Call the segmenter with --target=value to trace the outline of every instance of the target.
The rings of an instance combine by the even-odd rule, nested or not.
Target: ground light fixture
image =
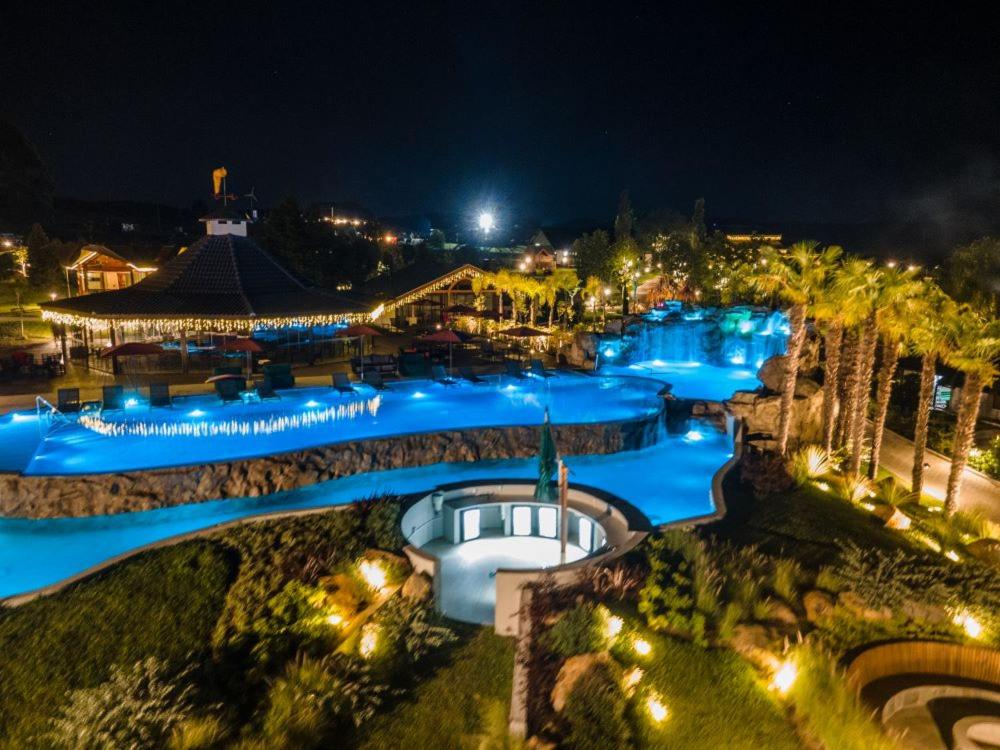
[[[624,622],[622,618],[616,615],[612,615],[607,618],[606,625],[606,634],[609,639],[614,639],[621,633],[624,626]]]
[[[662,701],[659,695],[655,693],[651,693],[647,698],[646,702],[646,706],[649,713],[654,722],[659,723],[666,719],[668,715],[668,709]]]
[[[378,640],[378,626],[373,623],[368,623],[363,627],[358,647],[359,655],[365,658],[370,657],[374,652],[377,646]]]
[[[363,560],[358,566],[360,574],[367,584],[373,589],[378,592],[385,588],[387,580],[386,573],[382,566],[378,562],[374,561]]]
[[[796,665],[790,660],[786,660],[778,666],[771,680],[770,687],[781,695],[787,695],[796,680],[798,673]]]
[[[652,650],[651,644],[643,638],[636,638],[633,642],[633,648],[636,653],[641,656],[646,656],[650,654]]]
[[[342,615],[335,612],[330,614],[326,618],[326,622],[332,626],[337,627],[343,623],[344,619]]]
[[[623,685],[626,690],[630,690],[636,687],[642,679],[644,672],[640,667],[634,667],[623,675]]]
[[[966,611],[963,611],[956,614],[953,618],[954,624],[960,626],[970,638],[977,639],[982,635],[983,629],[982,625],[979,621]]]

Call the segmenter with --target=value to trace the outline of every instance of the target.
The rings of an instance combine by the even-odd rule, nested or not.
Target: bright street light
[[[484,234],[488,234],[491,230],[495,228],[495,219],[492,213],[488,212],[480,212],[478,219],[478,225]]]

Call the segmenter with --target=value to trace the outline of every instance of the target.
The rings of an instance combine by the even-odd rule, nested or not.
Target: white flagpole
[[[566,558],[569,528],[568,503],[568,470],[561,458],[558,461],[558,481],[560,508],[560,564],[565,564]]]

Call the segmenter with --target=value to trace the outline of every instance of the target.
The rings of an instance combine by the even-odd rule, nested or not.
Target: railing
[[[40,437],[44,437],[47,431],[52,428],[52,423],[57,420],[64,424],[68,424],[70,420],[59,409],[42,396],[36,396],[35,401],[39,433]],[[48,418],[48,424],[46,430],[43,432],[43,417]],[[47,410],[43,415],[42,406],[47,407]]]

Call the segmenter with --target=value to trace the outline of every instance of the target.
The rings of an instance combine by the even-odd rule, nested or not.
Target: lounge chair
[[[172,407],[172,402],[168,383],[158,382],[149,384],[149,407]]]
[[[530,362],[530,370],[531,374],[537,377],[546,378],[554,377],[555,373],[545,369],[540,359],[532,359]]]
[[[280,399],[281,397],[275,390],[269,378],[266,377],[255,383],[255,388],[257,395],[260,400],[276,399]]]
[[[218,395],[224,404],[233,402],[242,401],[241,393],[245,390],[246,386],[245,380],[241,378],[228,379],[215,381],[214,385]]]
[[[218,366],[213,369],[213,375],[241,375],[244,369],[240,366]]]
[[[448,375],[443,365],[437,364],[431,366],[432,380],[437,383],[447,386],[457,385],[458,381]]]
[[[81,407],[79,388],[62,388],[57,390],[57,408],[61,413],[66,414],[76,413],[80,411]]]
[[[334,372],[332,375],[332,387],[336,389],[340,394],[355,393],[355,389],[346,372]]]
[[[509,359],[504,361],[505,369],[505,374],[509,377],[517,379],[527,379],[519,361]]]
[[[389,389],[382,377],[381,373],[374,371],[369,372],[365,371],[363,378],[363,382],[375,389],[380,391]]]
[[[477,375],[468,367],[461,367],[459,371],[461,378],[469,382],[476,384],[486,383],[485,379]]]
[[[102,387],[102,400],[101,407],[102,411],[119,409],[123,408],[124,402],[124,390],[122,385],[106,385]]]
[[[262,369],[265,377],[270,379],[274,388],[280,389],[291,388],[295,386],[295,379],[291,372],[291,365],[287,363],[266,364]]]

